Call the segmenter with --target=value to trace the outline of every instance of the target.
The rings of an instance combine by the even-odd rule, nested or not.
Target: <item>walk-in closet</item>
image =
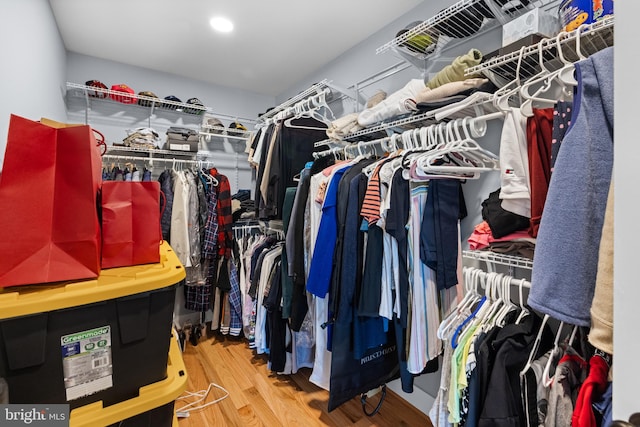
[[[640,400],[634,390],[640,377],[637,366],[635,261],[631,235],[637,209],[634,171],[640,156],[635,145],[634,29],[640,6],[631,0],[405,0],[380,4],[362,1],[309,4],[285,0],[258,3],[72,0],[0,0],[0,49],[6,59],[0,74],[4,102],[0,103],[0,425],[174,427],[237,426],[364,426],[575,427],[640,426]]]

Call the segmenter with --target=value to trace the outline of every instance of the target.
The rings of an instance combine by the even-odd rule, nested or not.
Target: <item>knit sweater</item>
[[[613,165],[613,48],[607,48],[576,64],[577,92],[574,101],[574,112],[576,117],[563,140],[552,177],[539,231],[532,274],[532,287],[528,302],[532,308],[562,321],[581,326],[590,326],[590,310],[595,288],[600,242]]]

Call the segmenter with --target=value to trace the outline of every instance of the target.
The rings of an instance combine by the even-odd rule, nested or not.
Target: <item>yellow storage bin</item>
[[[167,356],[170,345],[176,286],[185,276],[185,270],[169,245],[165,242],[161,246],[161,263],[105,269],[97,279],[74,282],[16,287],[0,289],[0,377],[8,381],[9,403],[24,404],[69,404],[71,410],[99,401],[105,407],[135,398],[142,387],[167,379]]]
[[[94,303],[158,289],[175,284],[185,278],[186,272],[168,243],[164,242],[160,247],[161,257],[161,263],[106,269],[102,270],[100,276],[96,279],[85,280],[76,282],[0,288],[0,320],[33,314],[45,311],[51,311]]]
[[[122,426],[150,427],[177,426],[177,420],[173,411],[173,404],[176,398],[180,396],[186,388],[187,380],[187,374],[178,344],[174,336],[171,342],[169,354],[166,379],[141,388],[138,397],[104,408],[101,402],[97,402],[72,410],[70,416],[70,427],[95,427],[108,426],[113,424],[118,425],[122,421]],[[155,418],[153,414],[147,417],[143,416],[153,411],[160,411]],[[163,419],[158,419],[164,415],[168,416]]]

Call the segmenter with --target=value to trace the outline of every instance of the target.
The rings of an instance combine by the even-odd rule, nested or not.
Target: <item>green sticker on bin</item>
[[[113,386],[112,373],[113,375],[111,345],[111,330],[110,325],[98,328],[82,331],[62,336],[61,341],[64,381],[67,399],[69,401],[90,395]]]

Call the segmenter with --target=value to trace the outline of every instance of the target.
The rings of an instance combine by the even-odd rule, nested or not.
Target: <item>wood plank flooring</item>
[[[183,357],[188,374],[187,390],[193,392],[206,389],[212,381],[228,390],[229,397],[204,409],[191,412],[190,416],[179,420],[179,427],[264,426],[268,427],[285,426],[327,426],[344,427],[349,426],[364,427],[371,426],[388,427],[411,426],[432,426],[428,417],[389,390],[379,413],[372,417],[367,417],[362,410],[359,397],[355,398],[329,413],[327,409],[328,392],[307,381],[312,370],[306,368],[293,375],[277,375],[268,370],[266,355],[256,355],[244,338],[224,337],[218,334],[201,339],[197,347],[187,343]],[[224,395],[223,391],[213,388],[207,401],[211,401]],[[372,398],[367,410],[372,411],[379,398],[379,394]],[[176,401],[175,407],[179,408],[194,399]]]

